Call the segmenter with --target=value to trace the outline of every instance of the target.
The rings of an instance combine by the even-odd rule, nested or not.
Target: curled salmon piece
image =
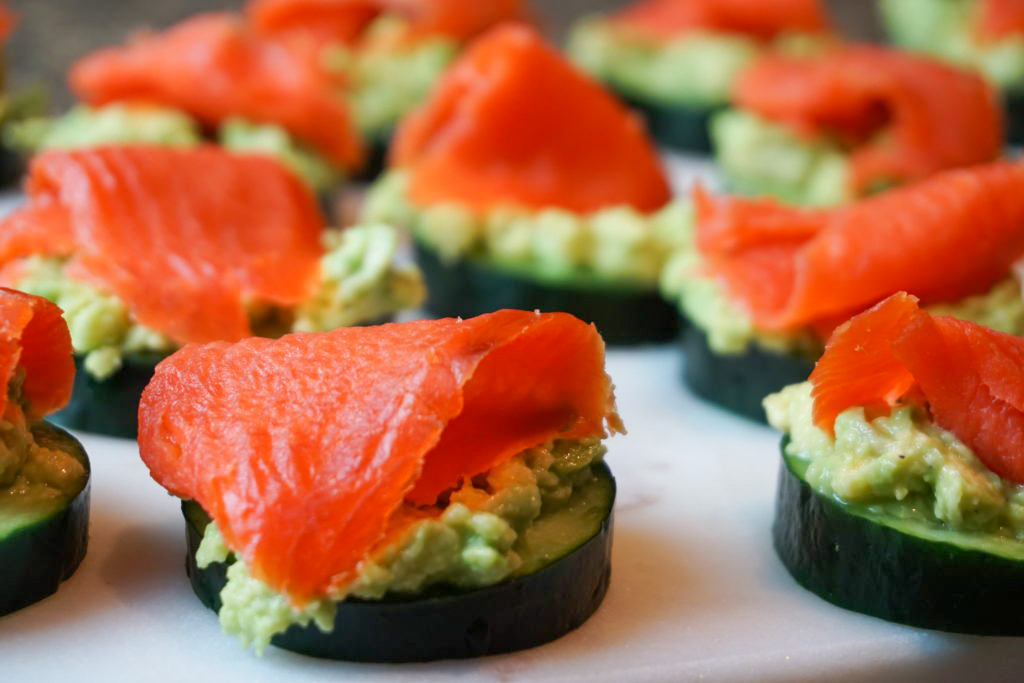
[[[670,189],[654,147],[640,120],[595,82],[579,72],[530,28],[517,25],[499,27],[478,38],[448,71],[428,101],[399,126],[392,149],[392,163],[411,172],[410,197],[421,206],[453,200],[480,210],[503,204],[516,204],[533,208],[553,206],[584,212],[622,203],[643,211],[655,210],[670,200]]]
[[[163,32],[139,34],[128,45],[102,49],[84,57],[73,66],[70,75],[71,90],[88,104],[98,106],[114,102],[137,101],[179,108],[211,127],[235,115],[257,122],[278,124],[343,168],[356,167],[362,160],[363,149],[338,83],[321,64],[319,51],[295,41],[276,41],[256,34],[239,18],[226,14],[203,14],[187,20]]]
[[[857,45],[833,48],[822,54],[802,56],[766,54],[742,73],[734,93],[736,106],[782,124],[803,136],[836,138],[849,148],[851,171],[850,181],[855,195],[863,195],[883,184],[896,184],[920,179],[941,170],[991,161],[1001,156],[1004,132],[998,93],[979,75],[929,58],[882,48]]]
[[[402,19],[409,24],[404,39],[413,41],[435,36],[441,36],[462,42],[503,21],[529,22],[533,20],[525,0],[373,0],[253,0],[246,7],[246,18],[256,30],[270,35],[302,34],[311,38],[319,44],[334,43],[352,44],[358,41],[373,21],[383,15],[391,15]]]
[[[901,400],[910,399],[924,404],[936,424],[958,436],[990,470],[1016,483],[1024,483],[1024,339],[950,317],[932,316],[919,308],[917,298],[899,292],[837,328],[810,377],[814,402],[814,421],[819,427],[831,432],[836,417],[849,407],[864,406],[875,413],[884,412]]]
[[[999,40],[1024,33],[1024,0],[977,0],[978,12],[978,18],[976,24],[978,37],[984,40]]]
[[[289,306],[301,302],[313,292],[320,276],[322,221],[311,193],[293,174],[268,157],[236,155],[212,146],[184,149],[155,146],[142,146],[46,152],[32,160],[27,187],[30,202],[0,222],[0,267],[16,266],[18,259],[34,255],[69,257],[68,271],[121,299],[138,322],[165,334],[179,344],[225,339],[239,339],[252,334],[245,302],[254,300]]]
[[[438,497],[464,479],[482,473],[527,449],[555,438],[577,439],[621,431],[609,379],[604,370],[604,345],[595,328],[567,314],[505,310],[469,319],[442,319],[285,336],[275,340],[258,338],[185,347],[159,364],[140,404],[139,450],[154,479],[176,496],[197,501],[215,519],[229,547],[245,559],[253,574],[300,605],[346,586],[357,576],[359,562],[395,527],[424,514],[439,514]]]
[[[7,388],[19,369],[24,372],[21,394],[26,406],[26,417],[31,420],[39,419],[63,407],[70,399],[75,372],[70,335],[60,308],[45,299],[7,288],[0,288],[0,383],[5,389],[0,395],[0,414],[4,414],[10,397]]]
[[[768,40],[787,32],[822,33],[832,30],[824,6],[819,0],[764,0],[757,2],[746,0],[642,0],[633,3],[611,16],[613,20],[628,25],[656,38],[669,39],[689,32],[704,31],[744,34],[757,39]]]
[[[783,330],[811,326],[827,329],[898,291],[907,291],[928,303],[947,302],[985,291],[1007,275],[1013,263],[1024,256],[1024,164],[998,162],[966,169],[958,169],[842,207],[828,210],[807,210],[786,206],[772,200],[713,197],[702,191],[696,192],[697,242],[709,273],[723,282],[728,294],[764,330]]]

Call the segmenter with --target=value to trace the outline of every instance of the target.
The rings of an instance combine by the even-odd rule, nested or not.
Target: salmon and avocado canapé
[[[723,0],[640,0],[613,14],[587,18],[575,24],[569,36],[568,53],[579,66],[602,81],[645,114],[656,140],[672,146],[695,151],[709,150],[706,126],[709,114],[729,103],[736,82],[744,68],[766,50],[789,52],[812,50],[827,42],[830,30],[823,6],[816,0],[778,0],[755,4]]]
[[[89,489],[89,462],[81,446],[71,435],[45,422],[42,418],[63,406],[70,396],[74,369],[69,335],[58,308],[46,300],[12,290],[0,289],[0,371],[6,385],[0,403],[0,614],[7,613],[37,601],[56,591],[60,583],[74,572],[86,551]]]
[[[711,125],[716,160],[728,187],[742,194],[771,196],[790,203],[817,206],[840,204],[904,183],[922,179],[938,171],[992,161],[1000,157],[1003,141],[1003,122],[996,93],[978,75],[931,59],[864,45],[834,46],[815,55],[766,55],[753,62],[736,82],[735,107],[716,115]]]
[[[439,315],[473,315],[503,307],[568,311],[597,324],[608,343],[656,340],[675,333],[674,317],[656,295],[656,281],[667,254],[685,242],[686,208],[671,204],[671,192],[657,153],[638,119],[598,85],[576,70],[535,32],[519,25],[496,28],[475,41],[450,69],[425,105],[407,118],[397,131],[391,155],[392,170],[372,189],[363,220],[382,220],[409,228],[416,238],[419,261],[428,281],[428,307]]]
[[[604,363],[604,345],[594,328],[569,315],[506,310],[474,318],[424,321],[186,347],[161,363],[140,404],[140,451],[155,480],[182,499],[193,550],[189,568],[197,594],[219,613],[224,629],[260,651],[269,643],[321,656],[372,661],[461,657],[500,652],[543,643],[578,625],[599,605],[607,585],[613,483],[603,462],[602,437],[622,430]],[[393,609],[405,610],[409,619],[392,620],[384,630],[366,633],[368,627]],[[510,610],[504,591],[514,584],[518,598]],[[311,433],[307,415],[322,415]],[[351,644],[375,642],[362,652]]]
[[[770,424],[786,433],[774,536],[777,553],[799,583],[840,606],[913,625],[963,632],[1021,634],[1019,621],[1002,616],[1024,603],[1018,586],[1024,571],[1024,469],[1023,340],[976,324],[923,311],[915,298],[900,292],[836,329],[808,382],[792,385],[764,400]]]
[[[899,290],[918,294],[930,311],[973,321],[1010,334],[1024,336],[1024,297],[1017,263],[1024,255],[1024,203],[1020,198],[1024,183],[1024,166],[1000,162],[970,169],[948,171],[928,179],[835,209],[798,209],[770,200],[712,197],[700,190],[695,193],[695,244],[675,254],[662,273],[661,288],[693,325],[688,334],[700,337],[700,354],[740,360],[749,353],[765,359],[803,358],[804,374],[821,352],[824,338],[843,320]],[[687,376],[688,383],[714,401],[716,377],[696,381],[702,364],[697,362]],[[759,398],[782,387],[751,386],[746,393],[751,415],[760,416]],[[738,380],[752,383],[759,373],[752,370]],[[975,236],[980,228],[992,241],[978,241]]]
[[[395,229],[381,225],[356,226],[342,231],[325,229],[309,190],[279,164],[263,157],[231,154],[210,146],[187,148],[129,146],[44,153],[33,161],[29,183],[30,203],[0,223],[0,260],[4,282],[55,301],[63,310],[82,371],[79,383],[82,387],[117,381],[122,370],[131,375],[134,358],[145,358],[150,374],[154,361],[186,343],[317,330],[374,322],[419,304],[424,296],[423,282],[414,266],[397,261],[399,237]],[[83,397],[68,408],[88,408]],[[142,387],[133,385],[134,401]]]

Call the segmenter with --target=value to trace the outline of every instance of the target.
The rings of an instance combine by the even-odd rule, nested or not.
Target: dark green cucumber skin
[[[595,325],[608,345],[632,345],[670,341],[678,335],[680,319],[675,308],[654,291],[562,287],[531,280],[493,268],[484,267],[469,260],[461,260],[452,264],[443,263],[433,250],[415,242],[416,261],[422,271],[428,292],[426,307],[433,314],[444,317],[470,317],[506,308],[547,312],[565,311]]]
[[[5,146],[0,145],[0,188],[10,188],[16,186],[24,174],[26,166],[25,158],[20,153]]]
[[[660,144],[680,151],[699,154],[710,154],[713,148],[709,130],[709,121],[714,114],[723,109],[727,105],[682,105],[661,103],[632,95],[620,89],[615,89],[618,96],[633,109],[643,116],[648,130],[653,138]]]
[[[324,635],[313,623],[303,629],[294,625],[271,640],[274,646],[319,658],[362,662],[399,663],[475,657],[528,649],[554,640],[583,624],[601,605],[610,583],[613,513],[611,508],[596,535],[561,558],[531,574],[480,589],[465,591],[440,587],[413,599],[394,597],[375,601],[350,598],[338,605],[333,632]],[[226,581],[227,563],[215,563],[202,570],[195,565],[195,552],[203,535],[186,517],[187,550],[186,569],[194,592],[203,604],[215,612],[221,608],[220,592]],[[613,487],[611,506],[614,502],[614,479],[603,463],[594,469],[610,479]]]
[[[682,343],[685,359],[683,381],[695,394],[708,401],[746,418],[764,423],[766,419],[761,399],[788,385],[806,380],[815,363],[806,357],[771,352],[753,344],[742,354],[717,354],[708,345],[706,335],[693,325],[683,330]]]
[[[819,495],[793,471],[784,455],[780,471],[773,534],[774,547],[781,562],[800,585],[837,606],[906,625],[959,633],[1017,636],[1024,635],[1024,562],[947,543],[919,538],[862,517],[839,502]]]
[[[75,572],[85,555],[87,548],[91,480],[87,480],[85,486],[68,505],[45,519],[17,530],[0,540],[0,615],[4,615],[39,601],[56,592],[60,584]],[[74,454],[89,471],[89,461],[80,443],[65,431],[47,423],[40,422],[33,426],[33,430],[41,441],[46,433],[54,445]]]
[[[52,421],[66,428],[121,438],[135,438],[137,434],[137,420],[138,404],[143,390],[152,377],[157,363],[166,356],[150,352],[150,354],[126,354],[121,368],[111,376],[101,381],[95,379],[83,368],[84,356],[75,354],[76,371],[72,396],[67,406],[50,417]]]
[[[363,164],[353,176],[353,180],[363,182],[370,182],[377,178],[387,166],[387,156],[393,131],[388,130],[377,134],[365,141],[366,156]]]
[[[1008,144],[1018,146],[1024,145],[1024,91],[1011,91],[1003,94],[1004,121],[1006,126],[1006,140]]]

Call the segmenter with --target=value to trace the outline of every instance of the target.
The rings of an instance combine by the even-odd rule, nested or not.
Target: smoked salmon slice
[[[990,40],[997,40],[1024,33],[1024,0],[977,0],[978,10],[977,33],[980,38]]]
[[[190,149],[138,146],[43,153],[32,161],[27,186],[30,203],[0,222],[0,267],[35,254],[70,256],[69,271],[120,298],[139,323],[164,333],[178,343],[239,339],[251,334],[245,302],[254,300],[287,306],[297,304],[309,296],[319,280],[321,219],[311,192],[290,172],[268,157],[236,155],[209,145]]]
[[[21,391],[26,404],[26,417],[31,420],[38,419],[63,407],[70,399],[75,372],[70,335],[60,308],[43,298],[0,287],[0,378],[5,388],[0,397],[0,416],[6,412],[9,396],[7,388],[19,367],[25,372]]]
[[[211,127],[234,115],[258,122],[278,124],[343,168],[356,167],[363,157],[361,143],[338,83],[320,63],[319,51],[295,41],[276,41],[256,34],[240,19],[228,14],[204,14],[185,21],[162,33],[139,34],[128,45],[100,50],[79,60],[71,70],[70,85],[75,94],[92,106],[125,101],[140,101],[179,108]]]
[[[399,126],[392,149],[392,164],[410,171],[410,198],[422,206],[453,200],[480,210],[504,203],[535,208],[554,206],[584,212],[624,203],[644,212],[658,209],[670,199],[670,190],[660,162],[640,120],[595,82],[576,70],[532,29],[516,25],[497,27],[475,40],[444,76],[428,101]]]
[[[711,197],[699,189],[696,194],[697,243],[709,274],[721,281],[731,299],[749,314],[757,327],[767,330],[784,330],[812,326],[826,329],[898,291],[905,290],[929,303],[952,301],[985,291],[1008,274],[1012,264],[1024,255],[1024,164],[999,162],[977,167],[947,171],[931,178],[832,210],[806,210],[785,206],[772,200]]]
[[[626,24],[654,37],[668,39],[690,32],[703,31],[744,34],[757,39],[768,40],[787,32],[821,33],[831,30],[826,12],[820,0],[762,0],[754,3],[749,0],[642,0],[633,3],[613,15],[613,20]]]
[[[734,95],[737,106],[782,124],[803,136],[836,138],[849,148],[852,188],[857,195],[867,194],[881,184],[895,184],[922,178],[941,170],[991,161],[1001,156],[1003,126],[998,95],[980,75],[932,59],[883,48],[854,45],[834,48],[822,54],[799,56],[770,54],[760,58],[741,74]]]
[[[408,22],[406,40],[416,40],[434,36],[443,36],[459,41],[466,41],[490,27],[504,21],[530,22],[532,17],[525,0],[374,0],[253,0],[246,7],[246,18],[256,30],[271,35],[299,33],[309,36],[321,44],[334,42],[348,44],[355,43],[374,20],[383,14],[397,16]]]
[[[197,501],[215,519],[228,544],[263,581],[300,604],[346,586],[357,574],[359,564],[390,529],[434,508],[440,494],[529,448],[556,438],[583,438],[620,430],[610,381],[604,370],[604,345],[595,328],[567,314],[505,310],[469,319],[442,319],[313,333],[187,346],[160,363],[140,402],[139,450],[154,479],[176,496]]]
[[[971,448],[988,469],[1016,483],[1024,483],[1024,340],[955,318],[931,315],[919,309],[917,298],[899,292],[869,310],[851,319],[836,330],[811,376],[815,424],[831,432],[837,415],[851,406],[870,406],[876,411],[886,411],[902,398],[924,403],[937,425],[951,432]]]

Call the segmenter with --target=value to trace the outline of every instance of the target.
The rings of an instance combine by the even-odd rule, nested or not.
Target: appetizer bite
[[[1024,256],[1024,164],[999,162],[967,169],[958,169],[836,209],[816,210],[787,207],[774,201],[715,197],[696,191],[696,248],[680,252],[666,268],[662,286],[692,324],[684,333],[685,381],[698,395],[753,419],[763,419],[760,401],[767,394],[806,377],[822,348],[822,341],[840,323],[897,291],[907,290],[938,311],[1016,335],[1024,335],[1024,302],[1014,264]]]
[[[880,0],[879,11],[891,39],[902,47],[936,56],[980,71],[1002,95],[1010,142],[1018,145],[1024,142],[1024,3],[1019,0]]]
[[[614,481],[602,460],[606,432],[623,432],[604,365],[604,346],[594,327],[568,315],[506,310],[474,318],[423,321],[185,347],[160,364],[140,403],[140,453],[155,480],[182,499],[189,545],[187,567],[196,596],[219,614],[223,630],[260,651],[269,643],[313,656],[363,661],[412,661],[485,655],[531,647],[557,638],[585,621],[600,605],[609,584]]]
[[[772,196],[793,204],[830,205],[848,202],[892,186],[916,180],[945,169],[992,161],[1002,154],[1003,128],[997,95],[979,75],[932,59],[865,45],[848,45],[806,55],[765,55],[744,71],[735,89],[735,107],[715,116],[711,127],[716,159],[728,188],[743,194]]]
[[[571,32],[568,50],[575,62],[603,81],[646,116],[651,133],[660,143],[687,151],[704,152],[711,151],[707,128],[710,114],[728,104],[738,75],[753,58],[767,50],[800,50],[829,40],[830,28],[823,4],[817,0],[763,0],[757,3],[743,0],[637,0],[613,14],[583,19]]]
[[[54,418],[70,427],[120,436],[135,435],[137,400],[157,361],[185,343],[239,339],[253,335],[276,336],[294,330],[322,330],[375,321],[419,304],[424,293],[418,272],[413,267],[394,264],[398,234],[388,226],[360,226],[343,231],[325,230],[310,191],[281,165],[267,157],[232,154],[211,146],[183,149],[164,147],[128,146],[45,153],[32,162],[27,188],[29,203],[0,222],[0,281],[47,298],[61,306],[70,327],[78,373],[72,402]]]
[[[673,203],[662,166],[638,119],[593,81],[580,74],[530,28],[508,25],[493,30],[473,43],[449,70],[424,107],[409,116],[397,132],[391,158],[393,169],[376,183],[367,200],[363,219],[405,226],[413,232],[417,259],[428,283],[428,310],[442,316],[470,316],[502,308],[563,310],[595,324],[609,344],[666,340],[676,335],[678,317],[657,294],[657,278],[667,254],[686,241],[687,207]]]
[[[72,91],[85,103],[58,120],[35,122],[21,132],[22,144],[35,150],[132,143],[195,145],[207,134],[228,148],[273,155],[303,178],[316,190],[327,190],[344,173],[360,166],[364,153],[346,101],[338,91],[338,79],[322,66],[318,50],[297,41],[276,41],[256,33],[239,18],[228,14],[207,14],[191,18],[163,32],[139,34],[125,46],[102,49],[78,61],[69,76]]]
[[[291,0],[252,0],[246,8],[247,19],[257,32],[282,39],[312,41],[322,49],[322,57],[327,66],[341,77],[341,89],[350,106],[353,118],[368,149],[370,158],[363,175],[377,175],[384,162],[385,151],[393,129],[400,119],[424,100],[444,70],[468,41],[478,34],[503,21],[530,21],[527,0]]]
[[[1021,584],[1024,561],[1024,340],[973,323],[921,311],[916,298],[900,292],[836,329],[808,382],[790,386],[764,401],[771,424],[786,432],[773,536],[778,556],[799,584],[842,607],[894,621],[933,629],[984,634],[1024,635],[1018,607],[1024,606]]]
[[[8,289],[0,289],[0,370],[6,389],[0,397],[0,610],[0,616],[26,606],[55,593],[61,583],[74,573],[87,551],[90,483],[89,461],[80,443],[72,436],[42,419],[66,404],[71,394],[75,368],[72,361],[70,336],[58,307],[41,298]]]

